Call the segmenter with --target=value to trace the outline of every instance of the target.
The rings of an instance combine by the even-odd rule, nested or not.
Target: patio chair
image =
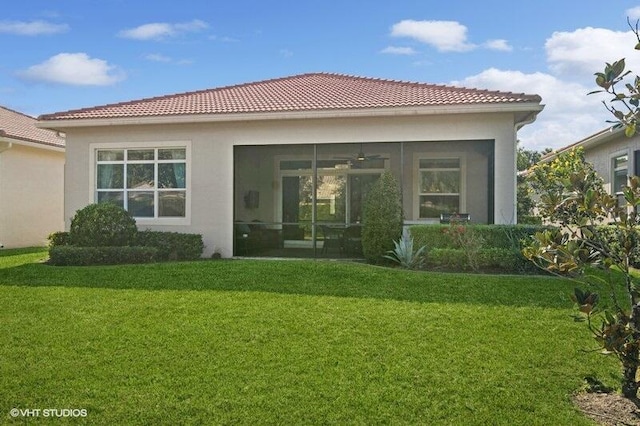
[[[339,254],[342,255],[342,238],[343,230],[334,228],[324,225],[319,225],[323,236],[323,245],[321,253],[326,254],[331,249],[338,249]]]

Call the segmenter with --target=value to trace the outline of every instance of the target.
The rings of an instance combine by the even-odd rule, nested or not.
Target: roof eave
[[[36,127],[54,130],[61,130],[70,128],[108,126],[200,123],[274,120],[286,120],[332,118],[353,118],[376,117],[429,115],[467,114],[480,113],[494,113],[537,114],[545,107],[538,102],[519,102],[517,103],[483,104],[449,105],[443,105],[412,107],[367,108],[330,110],[282,111],[239,113],[174,115],[103,118],[76,118],[49,120],[40,120],[36,123]]]
[[[60,145],[55,144],[41,141],[36,141],[23,138],[14,137],[10,135],[5,134],[5,135],[0,136],[0,142],[5,142],[5,143],[18,145],[41,149],[49,150],[59,152],[65,152],[65,147]]]
[[[558,149],[544,156],[540,161],[540,162],[544,163],[552,161],[559,155],[575,148],[581,147],[586,149],[600,145],[614,139],[624,132],[624,127],[619,127],[611,126],[589,136],[579,141]]]

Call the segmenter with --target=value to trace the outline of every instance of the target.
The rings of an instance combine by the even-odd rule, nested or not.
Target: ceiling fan
[[[363,148],[363,144],[360,144],[360,148],[358,153],[354,156],[348,157],[343,157],[335,156],[336,159],[348,160],[350,163],[357,164],[364,161],[380,159],[387,159],[382,157],[382,156],[377,154],[369,155],[365,155]]]

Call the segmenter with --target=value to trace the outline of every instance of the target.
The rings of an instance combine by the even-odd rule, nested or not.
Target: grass
[[[23,424],[24,418],[10,419],[10,408],[68,408],[87,409],[86,423],[99,424],[540,424],[569,425],[592,424],[571,405],[570,396],[581,388],[584,376],[596,376],[609,385],[617,385],[618,368],[614,360],[586,351],[596,347],[583,324],[573,322],[571,305],[567,298],[574,285],[557,278],[423,273],[387,269],[352,263],[309,261],[207,261],[107,267],[53,267],[38,263],[46,254],[43,250],[0,252],[0,420]]]

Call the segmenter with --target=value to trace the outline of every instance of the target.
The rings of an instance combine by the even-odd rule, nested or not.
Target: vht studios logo
[[[18,417],[37,417],[60,418],[85,417],[87,416],[87,409],[57,409],[53,408],[41,409],[31,409],[27,408],[23,409],[14,408],[10,410],[10,416],[15,418]]]

